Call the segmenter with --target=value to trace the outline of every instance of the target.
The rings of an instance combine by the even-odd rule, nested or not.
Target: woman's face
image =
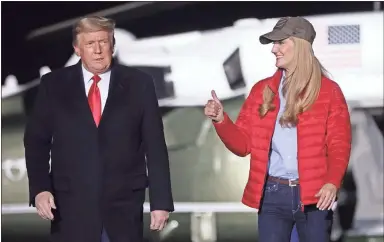
[[[291,69],[292,64],[294,56],[294,41],[288,38],[281,41],[275,41],[273,45],[272,52],[276,57],[276,67],[288,70]]]

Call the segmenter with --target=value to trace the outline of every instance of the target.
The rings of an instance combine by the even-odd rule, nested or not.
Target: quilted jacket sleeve
[[[327,128],[327,137],[326,137],[328,149],[328,173],[327,182],[334,184],[338,188],[340,188],[342,180],[348,165],[350,157],[351,147],[351,141],[352,137],[351,132],[351,126],[350,117],[347,104],[344,96],[339,86],[335,82],[335,87],[333,90],[330,105],[330,112],[328,117]]]
[[[224,120],[220,123],[213,122],[215,128],[218,135],[224,144],[230,151],[239,156],[243,157],[247,155],[251,152],[251,135],[250,131],[251,129],[250,125],[252,104],[253,102],[254,91],[252,90],[250,94],[245,101],[241,109],[237,119],[235,123],[231,120],[227,113],[224,112]]]

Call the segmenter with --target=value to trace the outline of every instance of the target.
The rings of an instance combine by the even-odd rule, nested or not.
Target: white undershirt
[[[110,70],[102,74],[98,74],[101,79],[98,83],[97,86],[99,87],[101,98],[102,112],[103,112],[106,102],[108,95],[109,90],[110,78],[111,71]],[[95,75],[85,69],[83,65],[82,64],[82,69],[84,80],[86,94],[88,97],[89,90],[93,83],[93,79],[91,78]]]

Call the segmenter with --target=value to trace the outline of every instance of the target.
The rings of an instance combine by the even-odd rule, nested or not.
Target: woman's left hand
[[[315,196],[316,197],[320,197],[320,198],[317,204],[317,208],[320,210],[331,209],[336,199],[337,190],[336,186],[330,183],[326,183]]]

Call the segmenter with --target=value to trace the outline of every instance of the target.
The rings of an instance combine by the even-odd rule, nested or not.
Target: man
[[[145,198],[145,187],[149,185],[151,217],[151,230],[160,230],[164,227],[168,218],[168,213],[174,210],[171,188],[168,155],[163,130],[163,125],[153,82],[151,76],[134,68],[127,67],[112,63],[112,55],[115,43],[114,36],[115,21],[100,17],[85,17],[75,24],[73,31],[73,44],[75,52],[81,59],[78,64],[55,71],[43,76],[32,114],[26,127],[24,142],[30,192],[30,205],[35,206],[40,217],[51,220],[51,242],[94,242],[98,241],[127,242],[143,242],[143,205]],[[48,168],[51,157],[51,169]]]

